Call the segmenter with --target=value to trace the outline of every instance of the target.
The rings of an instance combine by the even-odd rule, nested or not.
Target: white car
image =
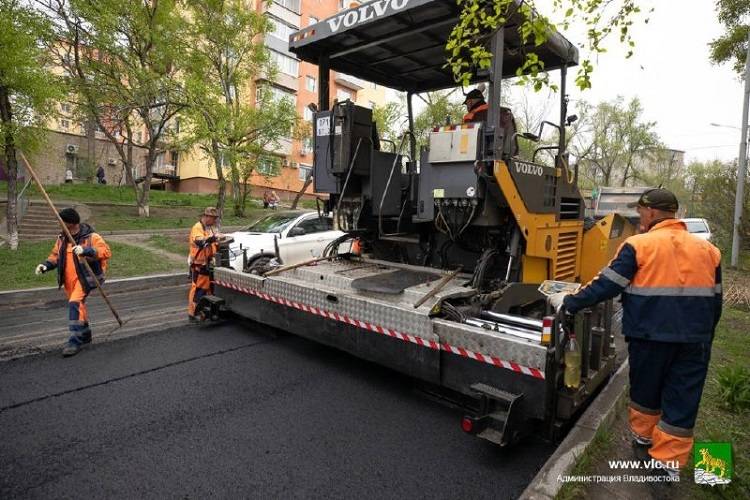
[[[688,232],[697,236],[707,241],[711,241],[712,237],[712,233],[708,224],[707,220],[702,218],[685,218],[681,220],[686,224]]]
[[[345,234],[341,231],[333,230],[333,219],[327,215],[319,216],[317,212],[305,211],[279,211],[263,217],[246,229],[228,234],[234,240],[230,245],[230,266],[237,271],[251,272],[255,269],[267,266],[271,259],[275,258],[277,245],[282,265],[290,265],[321,256],[325,247],[332,241]]]

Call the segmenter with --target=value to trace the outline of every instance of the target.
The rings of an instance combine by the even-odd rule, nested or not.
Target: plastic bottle
[[[571,333],[565,348],[564,357],[565,370],[564,371],[564,385],[568,388],[575,389],[579,387],[581,380],[581,353],[576,339],[575,334]]]

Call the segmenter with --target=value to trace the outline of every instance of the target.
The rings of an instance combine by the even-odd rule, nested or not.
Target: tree
[[[17,204],[18,150],[30,152],[42,143],[45,124],[51,115],[56,98],[60,95],[61,83],[57,77],[47,70],[48,56],[42,45],[51,38],[50,25],[36,12],[15,0],[0,0],[0,45],[2,52],[0,59],[0,150],[8,179],[7,206],[6,215],[10,249],[17,250],[18,244]]]
[[[436,91],[420,95],[427,106],[414,118],[414,133],[416,137],[417,145],[417,152],[422,147],[427,145],[429,138],[429,132],[435,127],[443,126],[449,124],[461,123],[462,117],[465,111],[465,107],[460,100],[453,96],[455,91]]]
[[[553,32],[567,29],[573,21],[587,26],[586,57],[581,61],[576,79],[577,86],[582,90],[591,87],[590,76],[594,68],[591,58],[606,51],[607,39],[613,34],[629,48],[627,58],[632,55],[635,43],[630,34],[630,28],[642,13],[638,0],[552,0],[553,11],[565,14],[555,22],[537,12],[537,0],[457,0],[461,11],[459,23],[453,28],[446,47],[449,65],[457,83],[468,85],[474,73],[491,68],[492,55],[488,48],[490,34],[505,24],[511,16],[517,13],[521,21],[514,27],[518,33],[521,45],[519,49],[523,60],[518,70],[518,76],[524,75],[537,91],[547,85],[554,87],[550,82],[543,63],[535,52],[536,48],[543,44]]]
[[[376,105],[373,109],[373,120],[376,124],[379,136],[382,139],[396,143],[400,140],[407,126],[406,122],[408,119],[405,112],[403,103],[390,101],[381,106]]]
[[[613,101],[600,103],[595,108],[584,102],[579,103],[579,120],[574,126],[575,135],[571,145],[571,153],[577,158],[583,177],[594,185],[611,186],[616,183],[625,186],[635,181],[644,179],[644,173],[641,167],[645,160],[649,160],[654,153],[664,150],[655,131],[656,122],[644,122],[642,117],[643,109],[637,97],[626,104],[621,96]]]
[[[750,49],[747,45],[748,35],[750,31],[750,3],[746,0],[717,0],[718,19],[726,27],[726,32],[711,42],[710,47],[711,52],[710,57],[715,64],[732,63],[734,69],[739,75],[744,72],[747,51]]]
[[[185,27],[177,0],[38,0],[56,27],[56,39],[48,48],[57,55],[57,62],[71,82],[78,109],[84,117],[89,117],[113,145],[125,167],[127,181],[135,191],[140,216],[149,217],[149,193],[154,167],[158,159],[170,149],[170,142],[175,140],[175,117],[187,105],[180,77],[180,64],[185,53]],[[135,148],[146,149],[144,174],[139,180],[134,174],[136,166]]]

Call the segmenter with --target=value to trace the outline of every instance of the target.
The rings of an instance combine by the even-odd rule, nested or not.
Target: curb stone
[[[558,476],[569,475],[581,456],[586,452],[599,429],[610,426],[623,406],[626,399],[628,383],[629,363],[626,359],[609,382],[595,400],[586,410],[555,451],[545,463],[520,496],[520,500],[553,500],[565,483],[558,480]]]
[[[110,293],[121,293],[142,290],[146,288],[154,288],[184,284],[188,285],[188,278],[187,271],[183,272],[107,280],[103,288]],[[0,292],[0,309],[24,305],[39,304],[55,301],[64,300],[64,295],[56,286],[30,289],[4,291]]]

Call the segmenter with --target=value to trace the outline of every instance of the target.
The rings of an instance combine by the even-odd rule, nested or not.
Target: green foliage
[[[582,102],[578,104],[579,118],[572,128],[574,133],[570,146],[571,153],[577,158],[581,177],[593,185],[604,186],[622,186],[649,182],[649,171],[655,158],[661,159],[665,151],[655,131],[656,122],[643,122],[643,109],[638,98],[633,98],[627,104],[621,96],[615,100],[601,103],[595,106]]]
[[[424,94],[423,97],[427,105],[414,119],[414,133],[416,137],[418,149],[426,145],[429,137],[429,133],[433,128],[450,124],[460,123],[466,110],[460,98],[452,91],[438,91]]]
[[[43,43],[51,39],[52,32],[49,23],[35,11],[18,0],[0,0],[0,88],[4,89],[11,104],[10,115],[0,120],[0,152],[4,150],[10,140],[16,147],[27,152],[39,147],[42,141],[46,122],[53,114],[55,100],[61,95],[63,82],[47,70],[46,65],[49,61],[48,55],[43,48]]]
[[[737,167],[736,162],[726,163],[715,160],[708,162],[694,162],[688,165],[685,180],[685,187],[688,194],[687,198],[688,216],[705,218],[709,220],[715,239],[714,243],[725,249],[729,249],[733,230],[734,208],[734,195],[736,191]],[[750,248],[750,205],[746,198],[743,208],[743,214],[740,232],[744,248]],[[750,192],[750,182],[745,187],[746,192]]]
[[[407,114],[402,103],[398,102],[388,102],[382,106],[375,106],[373,109],[373,119],[376,124],[380,138],[395,142],[400,140],[404,130],[409,127],[405,120],[408,120]]]
[[[155,234],[150,236],[147,241],[147,244],[178,255],[187,254],[189,250],[188,240],[183,236],[168,236]]]
[[[741,75],[744,71],[747,52],[750,48],[747,43],[750,32],[750,3],[746,0],[717,0],[717,7],[718,19],[724,26],[726,30],[724,34],[710,42],[711,59],[715,64],[730,63],[735,71]]]
[[[5,271],[5,278],[0,283],[0,290],[7,290],[56,286],[56,272],[49,272],[37,277],[34,273],[34,267],[46,259],[53,246],[54,240],[39,242],[20,242],[18,251],[11,251],[6,246],[0,247],[0,259],[3,263]],[[110,260],[107,275],[108,279],[138,276],[180,270],[184,268],[157,254],[139,247],[116,242],[108,241],[114,257]]]
[[[574,22],[587,26],[587,38],[586,47],[589,53],[581,62],[576,78],[576,85],[582,90],[591,87],[591,74],[594,69],[591,58],[606,51],[606,41],[613,34],[629,48],[628,57],[632,55],[635,45],[630,29],[642,13],[637,0],[552,0],[553,10],[565,14],[557,23],[536,12],[537,0],[526,0],[519,4],[514,0],[456,0],[461,10],[460,22],[454,27],[446,46],[448,62],[457,83],[466,86],[472,81],[477,73],[491,67],[492,54],[489,49],[489,41],[493,32],[506,24],[510,16],[520,16],[520,22],[515,26],[521,43],[520,51],[523,61],[516,74],[537,91],[546,86],[554,88],[550,81],[543,62],[535,51],[541,45],[559,28],[565,30]]]
[[[158,156],[171,148],[175,130],[172,126],[176,114],[186,106],[184,88],[179,77],[186,48],[185,26],[177,0],[161,0],[157,2],[145,2],[134,0],[72,0],[68,2],[40,2],[55,27],[56,37],[47,48],[72,84],[71,100],[81,116],[95,122],[115,148],[124,165],[129,184],[134,188],[142,215],[147,215],[151,174]],[[147,148],[145,182],[136,184],[131,174],[135,161],[134,157],[143,154],[134,150],[135,145]]]
[[[733,412],[750,409],[750,370],[743,366],[727,366],[718,370],[717,375],[717,382],[719,386],[721,398],[726,408]]]
[[[276,70],[271,63],[268,52],[259,37],[271,31],[273,26],[265,15],[252,9],[247,9],[244,2],[237,0],[223,0],[195,1],[187,1],[190,39],[185,70],[186,86],[190,107],[187,113],[190,122],[188,143],[197,145],[213,160],[220,183],[219,206],[223,205],[223,181],[227,176],[233,187],[235,215],[241,215],[249,192],[249,179],[263,165],[262,175],[271,176],[278,171],[279,158],[268,153],[278,150],[286,138],[301,138],[309,133],[309,125],[302,122],[289,98],[278,99],[269,85],[258,85],[254,96],[250,94],[254,81],[262,77],[272,81]]]

